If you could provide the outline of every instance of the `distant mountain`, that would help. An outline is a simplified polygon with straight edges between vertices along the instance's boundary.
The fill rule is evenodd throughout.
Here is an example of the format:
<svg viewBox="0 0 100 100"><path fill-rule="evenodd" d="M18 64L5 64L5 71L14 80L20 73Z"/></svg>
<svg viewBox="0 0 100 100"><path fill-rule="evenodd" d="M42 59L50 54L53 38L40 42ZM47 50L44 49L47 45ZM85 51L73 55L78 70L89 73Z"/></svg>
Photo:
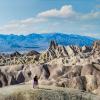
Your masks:
<svg viewBox="0 0 100 100"><path fill-rule="evenodd" d="M39 51L47 49L48 45L51 40L55 40L58 44L67 46L68 45L72 45L85 46L83 45L91 46L96 39L97 41L97 39L85 36L76 35L70 34L71 35L59 33L53 33L41 34L37 34L33 33L25 36L23 35L12 35L14 34L9 35L5 35L1 34L0 37L0 52L10 52L15 51L19 50L17 51L21 51L34 50L32 49Z"/></svg>

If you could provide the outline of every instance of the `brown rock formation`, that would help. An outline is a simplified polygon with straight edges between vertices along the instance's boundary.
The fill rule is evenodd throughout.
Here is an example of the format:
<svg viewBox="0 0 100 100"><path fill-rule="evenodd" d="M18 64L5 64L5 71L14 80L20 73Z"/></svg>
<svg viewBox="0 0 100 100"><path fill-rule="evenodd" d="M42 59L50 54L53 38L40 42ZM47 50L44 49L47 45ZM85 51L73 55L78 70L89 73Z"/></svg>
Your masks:
<svg viewBox="0 0 100 100"><path fill-rule="evenodd" d="M93 47L89 47L85 46L81 48L82 47L74 46L66 46L68 47L63 46L59 46L55 41L51 41L50 46L48 50L41 53L36 52L32 51L26 54L21 54L21 56L17 53L13 54L13 56L11 57L4 55L4 54L0 56L0 65L3 65L1 66L0 67L1 71L0 72L0 87L8 85L12 85L30 81L36 75L38 76L39 80L39 84L51 85L55 85L57 86L73 88L89 91L94 93L98 93L97 92L100 86L100 46L99 41L94 42L94 43Z"/></svg>

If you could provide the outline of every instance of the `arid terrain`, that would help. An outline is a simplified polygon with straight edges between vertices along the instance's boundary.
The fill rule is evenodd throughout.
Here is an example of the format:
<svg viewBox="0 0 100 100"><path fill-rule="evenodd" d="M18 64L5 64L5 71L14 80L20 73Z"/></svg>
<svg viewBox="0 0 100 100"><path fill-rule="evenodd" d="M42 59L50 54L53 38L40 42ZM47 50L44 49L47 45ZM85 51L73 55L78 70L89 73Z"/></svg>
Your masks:
<svg viewBox="0 0 100 100"><path fill-rule="evenodd" d="M29 88L32 86L31 81L35 75L37 75L39 79L39 85L43 85L45 89L47 86L54 87L58 88L59 86L58 91L51 89L49 91L49 88L44 90L42 89L31 90L36 94L33 95L38 95L37 91L40 95L42 90L43 91L43 95L45 95L45 92L50 92L49 96L53 94L55 96L48 100L74 100L66 96L73 94L71 96L76 95L80 98L79 99L73 99L75 100L100 100L100 52L100 41L98 40L99 41L95 41L91 47L87 46L80 47L73 45L66 46L58 45L55 41L51 41L49 48L45 51L40 53L34 50L27 53L22 54L17 51L11 54L7 54L1 53L0 56L0 88L1 86L0 93L0 100L34 100L25 92L27 94L26 96L31 98L31 99L9 99L10 97L13 98L12 96L9 96L5 99L3 95L10 95L9 90L14 91L17 89L14 89L18 87L23 90L22 87ZM47 100L47 99L46 95L38 99L38 96L35 100ZM60 87L62 87L62 92L59 91ZM61 95L61 96L56 98L57 94ZM83 96L79 97L80 94L85 96ZM7 92L3 94L2 91ZM8 86L10 85L15 85L13 86ZM23 83L20 86L19 84ZM24 84L29 84L27 85L23 85ZM75 94L72 93L75 91ZM28 91L30 90L32 89L28 89ZM94 96L99 95L96 97ZM71 90L70 91L70 92L67 91ZM7 91L5 90L8 89ZM80 92L83 91L82 93ZM66 95L65 97L63 96ZM7 93L8 90L8 94Z"/></svg>
<svg viewBox="0 0 100 100"><path fill-rule="evenodd" d="M95 95L87 92L83 92L80 90L70 88L66 88L51 86L39 86L39 89L33 89L31 85L16 85L18 86L13 86L5 87L1 89L0 90L0 100L100 100L100 96Z"/></svg>

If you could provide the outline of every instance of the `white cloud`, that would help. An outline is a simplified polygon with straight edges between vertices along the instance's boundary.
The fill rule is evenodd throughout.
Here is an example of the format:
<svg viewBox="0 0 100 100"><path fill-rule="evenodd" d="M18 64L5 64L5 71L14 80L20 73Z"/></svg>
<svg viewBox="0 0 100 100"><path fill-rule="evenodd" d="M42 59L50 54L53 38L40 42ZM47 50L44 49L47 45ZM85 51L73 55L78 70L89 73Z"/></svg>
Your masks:
<svg viewBox="0 0 100 100"><path fill-rule="evenodd" d="M20 23L23 24L35 24L39 23L44 22L47 20L43 18L27 18L29 19L21 20Z"/></svg>
<svg viewBox="0 0 100 100"><path fill-rule="evenodd" d="M30 18L23 20L12 21L6 25L5 25L1 27L0 28L0 33L7 34L27 34L35 31L36 26L38 26L38 24L48 21L47 20L43 18L39 18L33 17L35 18Z"/></svg>
<svg viewBox="0 0 100 100"><path fill-rule="evenodd" d="M5 25L0 27L0 33L7 34L12 34L10 33L17 34L28 34L33 32L37 33L41 33L46 32L46 33L51 32L56 32L73 33L80 33L80 35L83 31L84 33L84 34L88 35L93 36L93 34L89 34L96 31L99 34L94 34L95 37L98 36L100 37L99 32L98 25L96 26L95 24L91 25L92 22L95 18L97 22L99 18L100 20L100 12L92 12L83 14L78 12L74 11L73 7L71 5L67 5L63 6L59 9L53 9L46 11L42 12L38 14L34 17L21 20L12 21L9 23ZM91 20L90 21L88 24L87 20ZM52 19L54 20L51 20Z"/></svg>
<svg viewBox="0 0 100 100"><path fill-rule="evenodd" d="M84 14L74 11L73 7L71 6L73 5L64 5L66 6L62 6L61 9L57 10L59 9L53 9L39 13L37 16L41 18L60 18L69 19L67 20L72 19L77 20L75 19L80 20L87 20L100 19L100 12L98 11L91 11L90 13L86 13Z"/></svg>
<svg viewBox="0 0 100 100"><path fill-rule="evenodd" d="M98 10L97 12L93 12L83 15L81 15L81 19L88 20L90 20L93 19L91 20L96 19L100 19L100 12Z"/></svg>
<svg viewBox="0 0 100 100"><path fill-rule="evenodd" d="M75 17L75 12L72 7L71 5L67 5L63 6L60 10L54 9L53 9L39 13L38 16L39 17L43 17L48 18L52 17L59 18L68 18Z"/></svg>

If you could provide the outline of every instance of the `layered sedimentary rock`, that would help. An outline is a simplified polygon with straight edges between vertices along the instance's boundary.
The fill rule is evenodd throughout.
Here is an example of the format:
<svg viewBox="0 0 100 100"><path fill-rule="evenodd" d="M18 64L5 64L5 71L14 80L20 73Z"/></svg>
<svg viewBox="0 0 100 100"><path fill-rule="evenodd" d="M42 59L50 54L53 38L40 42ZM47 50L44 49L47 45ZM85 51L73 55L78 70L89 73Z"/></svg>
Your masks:
<svg viewBox="0 0 100 100"><path fill-rule="evenodd" d="M0 66L9 65L16 65L21 64L34 63L36 61L38 61L40 53L39 53L36 51L31 51L27 53L21 54L20 53L16 51L16 52L9 54L0 54Z"/></svg>
<svg viewBox="0 0 100 100"><path fill-rule="evenodd" d="M96 41L95 41L93 45L93 48L96 49L100 50L100 40Z"/></svg>
<svg viewBox="0 0 100 100"><path fill-rule="evenodd" d="M17 52L13 54L14 55L10 57L4 54L3 53L0 57L0 70L1 68L0 75L0 87L2 87L8 85L21 84L19 83L27 82L33 79L34 76L37 75L39 79L39 84L46 85L51 85L56 86L73 88L80 89L85 91L89 91L95 93L100 93L96 91L99 91L100 85L100 43L99 44L100 41L96 41L92 47L88 47L86 46L82 47L74 46L66 46L68 47L63 46L59 46L55 41L51 41L50 45L47 51L40 53L32 51L26 54L20 54Z"/></svg>
<svg viewBox="0 0 100 100"><path fill-rule="evenodd" d="M96 41L93 43L93 53L94 57L100 56L100 40Z"/></svg>
<svg viewBox="0 0 100 100"><path fill-rule="evenodd" d="M68 54L64 46L58 46L58 45L55 41L51 41L49 49L40 56L40 60L47 61L53 60L55 58L63 57L68 56Z"/></svg>

